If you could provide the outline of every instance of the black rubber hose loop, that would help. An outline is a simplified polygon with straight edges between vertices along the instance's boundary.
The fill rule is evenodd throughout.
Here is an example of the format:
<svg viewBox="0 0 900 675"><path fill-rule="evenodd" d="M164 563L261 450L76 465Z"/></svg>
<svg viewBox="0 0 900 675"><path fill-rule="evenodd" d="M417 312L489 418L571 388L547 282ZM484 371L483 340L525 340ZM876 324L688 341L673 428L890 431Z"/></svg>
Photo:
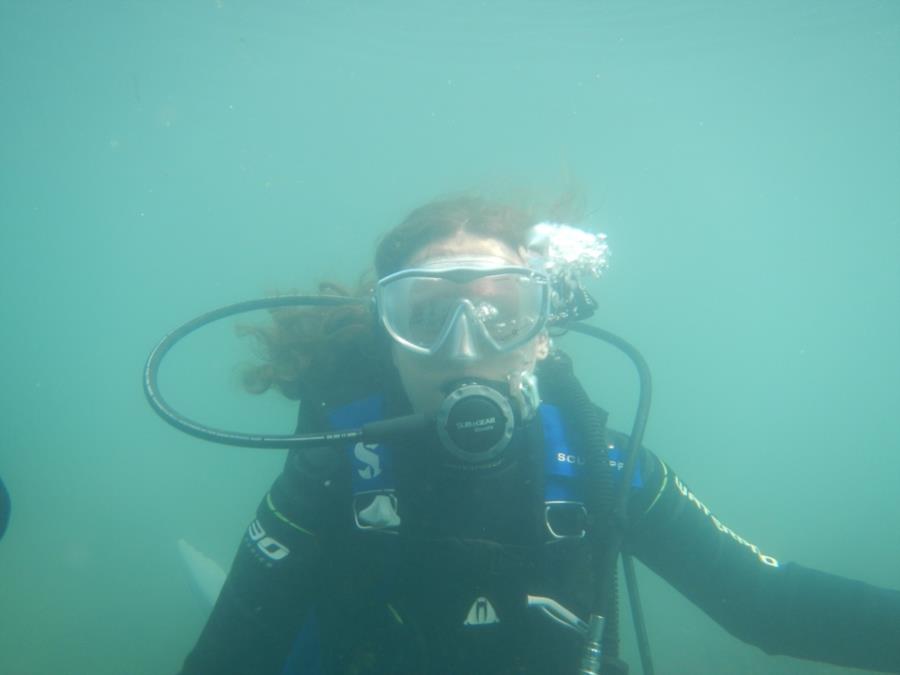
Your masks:
<svg viewBox="0 0 900 675"><path fill-rule="evenodd" d="M289 448L329 444L360 439L364 436L361 430L334 433L328 432L312 434L278 435L246 434L208 427L185 417L170 407L161 394L158 385L158 372L162 359L176 343L199 328L228 317L256 310L308 306L336 306L362 304L364 300L339 296L308 296L290 295L240 302L210 311L180 326L164 337L150 353L144 368L143 387L145 395L150 405L167 423L192 436L217 443L233 446L260 448Z"/></svg>
<svg viewBox="0 0 900 675"><path fill-rule="evenodd" d="M576 323L567 327L571 330L591 336L611 344L627 355L637 369L639 380L639 400L630 435L625 464L622 470L618 492L610 519L610 535L605 544L605 550L598 551L604 561L600 568L606 571L606 578L601 580L595 611L609 611L611 607L610 599L615 593L617 561L621 550L625 524L627 520L627 509L632 480L642 451L642 441L648 418L652 395L652 383L649 369L641 353L629 343L611 332L583 323ZM653 675L654 671L642 611L638 603L636 611L634 605L639 602L639 594L630 556L622 554L630 600L633 605L632 612L644 675Z"/></svg>

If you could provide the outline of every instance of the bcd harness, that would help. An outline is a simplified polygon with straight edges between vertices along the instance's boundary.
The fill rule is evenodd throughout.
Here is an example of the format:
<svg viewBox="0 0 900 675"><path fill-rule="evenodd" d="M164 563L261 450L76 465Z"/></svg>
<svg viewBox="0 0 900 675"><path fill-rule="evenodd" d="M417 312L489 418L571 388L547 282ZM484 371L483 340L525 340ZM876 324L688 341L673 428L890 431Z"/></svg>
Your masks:
<svg viewBox="0 0 900 675"><path fill-rule="evenodd" d="M480 631L498 630L504 622L510 627L523 625L523 615L531 625L546 628L539 633L561 632L573 658L559 667L574 673L585 618L590 609L595 570L590 537L599 536L591 508L590 489L596 485L582 438L559 406L541 402L531 435L526 436L526 471L532 478L526 503L533 505L531 545L518 546L481 538L448 536L422 537L421 529L412 535L409 521L418 515L406 508L407 497L397 478L398 451L390 444L346 444L351 476L354 558L364 560L387 607L399 622L436 624L439 628L422 639L429 644L450 639L449 633L468 635ZM332 428L356 427L384 418L385 398L377 394L328 411L327 419ZM627 668L617 658L617 623L614 615L607 630L604 673L624 673ZM603 457L614 484L623 467L623 450L605 442L605 424L599 431L604 439ZM631 489L640 489L644 483L638 470L632 478ZM453 520L455 513L438 514L440 520ZM442 672L431 657L429 672ZM524 672L511 663L506 673ZM605 423L606 414L599 410L599 419Z"/></svg>
<svg viewBox="0 0 900 675"><path fill-rule="evenodd" d="M621 551L634 475L642 455L642 442L651 403L651 376L645 360L634 347L613 333L583 322L592 312L593 306L587 306L587 312L565 315L559 329L586 335L611 345L626 355L635 366L639 380L638 403L629 436L621 438L621 448L627 448L621 465L602 439L606 420L593 405L574 377L570 361L563 355L551 353L537 368L545 371L550 363L563 382L554 395L547 396L546 382L541 374L541 394L573 414L573 420L587 420L587 424L575 425L587 452L579 454L588 470L589 489L579 498L557 500L571 505L557 507L548 503L544 489L540 490L544 508L538 520L553 523L555 518L565 513L587 515L588 526L575 531L575 541L593 541L591 570L599 570L593 584L594 589L578 672L593 675L601 672L601 657L606 662L616 640L616 585L615 574L620 554L626 575L643 669L647 675L652 675L653 671L631 558ZM168 424L195 437L226 445L256 448L289 448L294 450L394 438L397 432L418 431L428 420L421 415L408 415L354 428L326 431L323 424L312 431L287 435L244 433L206 426L182 415L166 402L159 390L158 373L163 358L177 342L202 327L230 316L260 309L360 305L360 299L340 296L298 296L292 295L241 302L212 310L183 324L166 335L150 352L143 373L143 388L149 404ZM392 512L399 517L403 510L403 503L397 501L398 490L389 484L381 490L373 492L370 501L353 512L359 514L374 503L373 511L366 511L364 518L375 523L388 523ZM401 539L409 528L396 522L395 528L375 529L369 532L356 528L359 534L397 533L392 539ZM571 541L571 537L552 539L550 544ZM552 525L557 534L574 534ZM629 478L619 480L619 490L615 485L618 474ZM548 483L554 483L553 472L548 472Z"/></svg>

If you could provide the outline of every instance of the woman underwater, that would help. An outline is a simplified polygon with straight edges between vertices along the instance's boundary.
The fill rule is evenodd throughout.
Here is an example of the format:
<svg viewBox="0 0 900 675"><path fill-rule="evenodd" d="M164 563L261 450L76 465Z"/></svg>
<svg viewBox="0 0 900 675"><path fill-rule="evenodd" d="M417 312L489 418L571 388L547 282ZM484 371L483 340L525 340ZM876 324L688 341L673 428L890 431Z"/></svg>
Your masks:
<svg viewBox="0 0 900 675"><path fill-rule="evenodd" d="M518 209L476 198L454 198L423 205L383 238L375 256L374 304L275 311L273 326L257 330L269 360L251 372L247 383L258 392L273 386L300 403L298 432L351 428L416 413L440 423L399 434L387 442L293 450L245 535L209 621L183 667L183 675L266 674L387 675L564 675L584 672L585 630L592 630L598 584L604 584L602 547L620 545L737 637L772 653L885 672L900 672L900 593L776 560L720 522L663 461L644 449L637 459L625 515L613 522L611 496L621 482L628 437L605 427L605 413L588 401L567 357L553 344L552 333L591 304L574 277L602 268L606 250L601 238L563 226L540 226ZM615 602L607 597L601 673L627 672L617 655ZM465 410L486 403L498 416Z"/></svg>

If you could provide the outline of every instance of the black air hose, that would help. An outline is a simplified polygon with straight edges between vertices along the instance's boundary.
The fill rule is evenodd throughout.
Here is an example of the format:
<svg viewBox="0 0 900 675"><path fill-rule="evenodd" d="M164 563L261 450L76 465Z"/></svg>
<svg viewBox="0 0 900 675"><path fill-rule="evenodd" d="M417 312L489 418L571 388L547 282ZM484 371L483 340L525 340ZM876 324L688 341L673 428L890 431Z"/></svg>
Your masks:
<svg viewBox="0 0 900 675"><path fill-rule="evenodd" d="M604 560L602 552L609 543L608 539L616 494L612 469L609 463L606 429L607 413L593 403L575 375L571 358L561 351L554 351L542 364L539 373L540 390L543 398L559 406L569 425L578 436L579 446L588 449L586 456L588 474L594 479L590 483L597 488L587 495L590 518L589 530L594 543L593 557L598 563ZM607 621L603 639L604 655L617 658L619 650L617 571L615 566L612 570L600 569L598 582L594 584L595 594L607 594L607 597L593 597L594 605L602 608ZM607 584L602 581L608 574L613 576Z"/></svg>

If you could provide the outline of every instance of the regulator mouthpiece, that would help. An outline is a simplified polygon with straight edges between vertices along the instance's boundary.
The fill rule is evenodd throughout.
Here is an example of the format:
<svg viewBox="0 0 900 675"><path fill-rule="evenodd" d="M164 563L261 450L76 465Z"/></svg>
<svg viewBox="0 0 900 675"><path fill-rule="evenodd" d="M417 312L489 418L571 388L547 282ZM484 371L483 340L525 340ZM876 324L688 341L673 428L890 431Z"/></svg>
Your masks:
<svg viewBox="0 0 900 675"><path fill-rule="evenodd" d="M478 469L496 465L512 438L516 423L516 417L509 399L496 388L477 380L467 380L454 384L439 408L436 417L437 433L443 447L458 463L467 468Z"/></svg>

